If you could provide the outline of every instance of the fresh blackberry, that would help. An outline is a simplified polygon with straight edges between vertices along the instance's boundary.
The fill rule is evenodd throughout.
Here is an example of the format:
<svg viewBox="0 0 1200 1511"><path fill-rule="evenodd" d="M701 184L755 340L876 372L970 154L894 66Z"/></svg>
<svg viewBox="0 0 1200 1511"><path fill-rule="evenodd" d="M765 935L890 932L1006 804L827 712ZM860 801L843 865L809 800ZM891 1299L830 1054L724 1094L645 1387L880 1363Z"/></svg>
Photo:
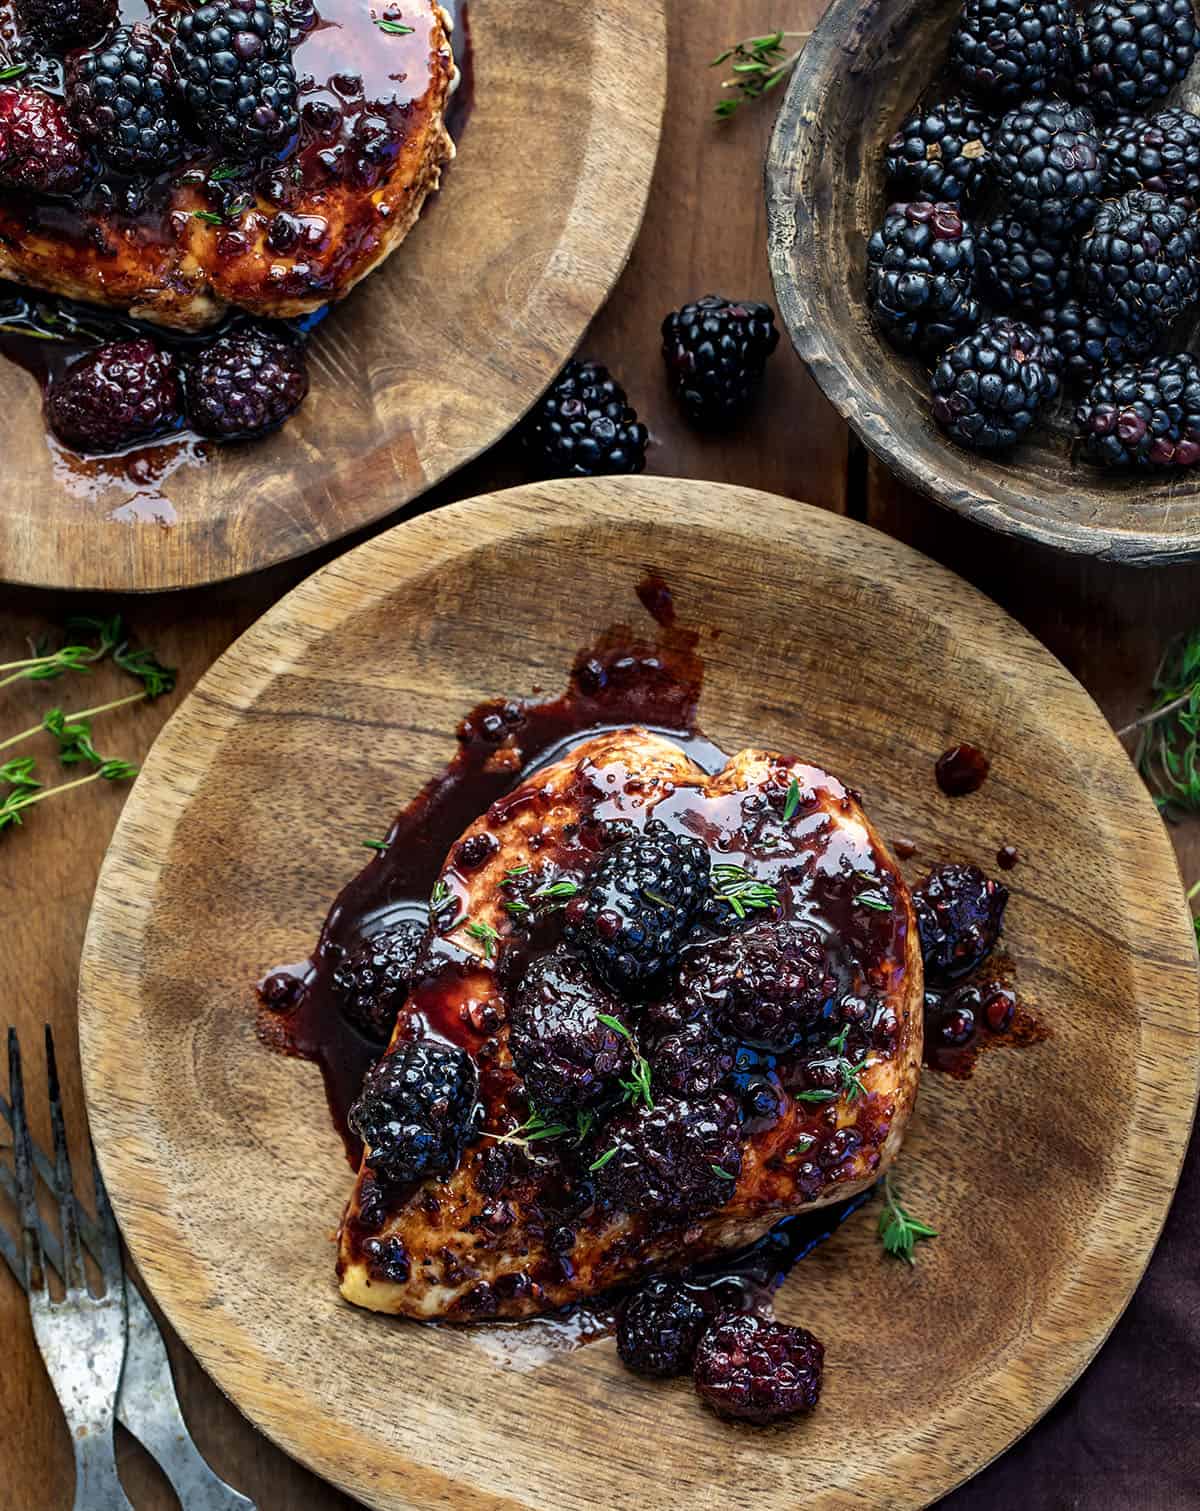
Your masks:
<svg viewBox="0 0 1200 1511"><path fill-rule="evenodd" d="M85 174L85 155L83 147L60 102L49 94L33 89L0 89L0 186L40 194L69 194L81 185Z"/></svg>
<svg viewBox="0 0 1200 1511"><path fill-rule="evenodd" d="M689 421L697 427L720 427L733 422L747 409L762 382L766 361L778 345L779 335L771 306L753 301L732 301L710 294L667 315L662 326L662 348L669 381Z"/></svg>
<svg viewBox="0 0 1200 1511"><path fill-rule="evenodd" d="M1028 431L1042 407L1058 393L1061 359L1057 351L1027 324L1000 317L987 322L942 355L932 374L933 418L955 441L971 449L992 450L1011 447Z"/></svg>
<svg viewBox="0 0 1200 1511"><path fill-rule="evenodd" d="M229 151L244 156L277 147L298 128L297 85L287 22L259 0L214 0L178 17L171 49L182 97L201 125L216 135Z"/></svg>
<svg viewBox="0 0 1200 1511"><path fill-rule="evenodd" d="M168 166L182 155L185 146L183 129L175 110L172 67L167 46L144 24L119 29L102 47L73 55L68 66L67 93L71 114L82 136L94 144L102 157L113 167L126 174Z"/></svg>
<svg viewBox="0 0 1200 1511"><path fill-rule="evenodd" d="M811 1333L752 1313L742 1313L718 1321L702 1335L694 1358L694 1380L699 1395L718 1415L762 1424L811 1411L817 1404L821 1389L825 1348Z"/></svg>
<svg viewBox="0 0 1200 1511"><path fill-rule="evenodd" d="M438 1042L421 1040L402 1043L367 1072L360 1094L348 1113L349 1125L365 1145L365 1163L385 1185L395 1187L455 1169L474 1126L479 1074L470 1056L460 1048Z"/></svg>
<svg viewBox="0 0 1200 1511"><path fill-rule="evenodd" d="M427 934L427 927L414 919L407 919L365 941L335 967L332 978L342 1014L366 1036L385 1044L390 1038L399 1012L411 987L419 954Z"/></svg>
<svg viewBox="0 0 1200 1511"><path fill-rule="evenodd" d="M1076 299L1069 299L1063 303L1051 305L1042 311L1040 317L1043 335L1062 357L1064 377L1073 383L1091 382L1106 368L1120 365L1149 351L1158 337L1153 326L1139 326L1089 308Z"/></svg>
<svg viewBox="0 0 1200 1511"><path fill-rule="evenodd" d="M1026 101L1004 114L993 138L994 180L1009 214L1054 236L1064 236L1095 213L1103 189L1104 156L1095 121L1089 110L1054 97Z"/></svg>
<svg viewBox="0 0 1200 1511"><path fill-rule="evenodd" d="M524 431L525 453L543 476L587 476L640 473L644 470L648 433L629 404L625 392L602 364L571 359L532 413Z"/></svg>
<svg viewBox="0 0 1200 1511"><path fill-rule="evenodd" d="M1200 463L1200 364L1191 354L1147 358L1100 377L1075 412L1086 458L1105 466L1174 469L1190 468Z"/></svg>
<svg viewBox="0 0 1200 1511"><path fill-rule="evenodd" d="M17 10L21 23L42 45L58 53L65 53L73 49L88 46L99 40L113 23L117 12L117 0L18 0Z"/></svg>
<svg viewBox="0 0 1200 1511"><path fill-rule="evenodd" d="M1179 109L1167 109L1147 119L1130 119L1111 129L1104 138L1106 158L1106 193L1115 196L1140 187L1195 209L1200 203L1200 117Z"/></svg>
<svg viewBox="0 0 1200 1511"><path fill-rule="evenodd" d="M652 1046L649 1056L655 1089L665 1094L685 1098L704 1098L715 1092L734 1068L736 1056L733 1045L718 1034L708 1022L695 1020L663 1035Z"/></svg>
<svg viewBox="0 0 1200 1511"><path fill-rule="evenodd" d="M975 246L972 231L955 204L920 201L892 205L867 245L867 289L870 306L888 339L901 350L935 350L974 325L979 315L972 296L975 270Z"/></svg>
<svg viewBox="0 0 1200 1511"><path fill-rule="evenodd" d="M936 868L912 891L926 976L932 983L945 984L967 975L983 961L996 945L1009 895L1006 886L988 878L974 865L946 863Z"/></svg>
<svg viewBox="0 0 1200 1511"><path fill-rule="evenodd" d="M1097 0L1083 8L1072 72L1075 91L1099 113L1111 117L1123 111L1138 111L1165 95L1186 76L1200 46L1193 10L1193 0Z"/></svg>
<svg viewBox="0 0 1200 1511"><path fill-rule="evenodd" d="M978 267L981 292L1004 308L1036 315L1047 306L1068 296L1072 282L1071 255L1066 241L1007 215L1001 215L981 229L978 235Z"/></svg>
<svg viewBox="0 0 1200 1511"><path fill-rule="evenodd" d="M65 444L81 452L110 452L173 427L179 420L179 391L174 358L143 338L103 345L83 357L47 387L46 408L50 428Z"/></svg>
<svg viewBox="0 0 1200 1511"><path fill-rule="evenodd" d="M740 1121L735 1100L723 1093L702 1101L666 1099L617 1114L595 1136L593 1169L598 1193L608 1206L630 1213L649 1213L668 1221L692 1220L719 1208L732 1197L741 1168Z"/></svg>
<svg viewBox="0 0 1200 1511"><path fill-rule="evenodd" d="M186 408L191 423L201 434L227 440L246 439L276 429L299 408L308 392L309 380L303 345L256 330L242 330L217 338L185 363Z"/></svg>
<svg viewBox="0 0 1200 1511"><path fill-rule="evenodd" d="M674 836L659 821L651 820L642 833L629 836L603 855L581 889L566 907L564 934L568 942L582 947L600 978L616 992L636 994L661 979L673 968L694 914L708 888L709 864L706 847L696 839Z"/></svg>
<svg viewBox="0 0 1200 1511"><path fill-rule="evenodd" d="M510 1050L531 1102L540 1108L552 1108L573 1114L600 1100L633 1068L630 1040L601 1018L620 1020L621 1004L595 981L580 958L559 952L536 958L519 985L510 1016Z"/></svg>
<svg viewBox="0 0 1200 1511"><path fill-rule="evenodd" d="M646 1377L665 1378L685 1373L690 1369L698 1342L710 1319L699 1300L677 1282L656 1276L647 1282L628 1299L620 1315L616 1335L618 1356L628 1369Z"/></svg>
<svg viewBox="0 0 1200 1511"><path fill-rule="evenodd" d="M966 0L951 45L952 65L966 88L975 96L1006 105L1049 92L1067 63L1077 29L1071 0Z"/></svg>
<svg viewBox="0 0 1200 1511"><path fill-rule="evenodd" d="M1134 190L1102 206L1090 230L1080 239L1077 255L1077 274L1082 296L1092 306L1137 325L1152 324L1161 327L1195 303L1200 293L1200 271L1196 262L1200 247L1200 230L1187 207L1146 190Z"/></svg>
<svg viewBox="0 0 1200 1511"><path fill-rule="evenodd" d="M899 197L936 202L967 202L976 197L986 182L989 165L989 144L994 122L969 101L956 97L929 107L917 109L905 120L886 148L885 167L890 189Z"/></svg>
<svg viewBox="0 0 1200 1511"><path fill-rule="evenodd" d="M733 1039L780 1053L794 1048L819 1021L837 986L821 937L810 926L789 920L760 923L730 937L717 939L689 950L680 972L680 993L688 1018L710 1017L716 1028Z"/></svg>

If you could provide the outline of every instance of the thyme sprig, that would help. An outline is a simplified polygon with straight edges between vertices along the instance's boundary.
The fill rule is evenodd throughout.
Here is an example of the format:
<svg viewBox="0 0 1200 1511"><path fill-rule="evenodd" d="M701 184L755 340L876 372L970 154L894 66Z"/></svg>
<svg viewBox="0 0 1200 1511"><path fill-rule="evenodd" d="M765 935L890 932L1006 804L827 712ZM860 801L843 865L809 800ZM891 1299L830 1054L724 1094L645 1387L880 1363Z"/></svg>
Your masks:
<svg viewBox="0 0 1200 1511"><path fill-rule="evenodd" d="M914 1248L918 1241L936 1238L939 1234L933 1228L912 1217L901 1205L891 1183L891 1175L885 1175L882 1184L884 1207L879 1216L878 1234L886 1252L915 1266Z"/></svg>
<svg viewBox="0 0 1200 1511"><path fill-rule="evenodd" d="M6 83L18 78L29 69L29 63L15 63L0 68L0 83Z"/></svg>
<svg viewBox="0 0 1200 1511"><path fill-rule="evenodd" d="M16 784L0 804L0 831L23 823L22 814L26 808L71 790L98 780L113 782L130 780L137 774L138 766L121 760L104 760L91 774L48 788L27 779L28 775Z"/></svg>
<svg viewBox="0 0 1200 1511"><path fill-rule="evenodd" d="M512 1143L523 1147L535 1142L559 1138L574 1132L574 1144L581 1144L590 1132L596 1116L591 1110L577 1112L575 1128L565 1123L551 1120L531 1104L527 1120L511 1132L504 1134L484 1131L482 1136L490 1138L499 1143Z"/></svg>
<svg viewBox="0 0 1200 1511"><path fill-rule="evenodd" d="M480 942L482 946L485 959L489 961L494 959L499 935L496 929L484 921L473 921L467 924L466 933Z"/></svg>
<svg viewBox="0 0 1200 1511"><path fill-rule="evenodd" d="M774 885L759 880L743 867L720 862L712 867L711 876L713 894L718 899L727 902L739 919L745 919L748 910L764 910L777 906L779 902L778 890Z"/></svg>
<svg viewBox="0 0 1200 1511"><path fill-rule="evenodd" d="M648 1109L653 1109L654 1103L651 1087L651 1068L648 1061L642 1056L634 1036L627 1026L612 1014L598 1014L599 1021L624 1037L631 1046L634 1056L632 1075L629 1080L620 1080L625 1100L635 1107L640 1100Z"/></svg>
<svg viewBox="0 0 1200 1511"><path fill-rule="evenodd" d="M822 1088L796 1093L796 1101L818 1104L830 1101L845 1093L851 1102L866 1094L866 1088L861 1080L861 1074L866 1068L869 1056L865 1052L857 1062L849 1060L845 1053L849 1029L847 1024L827 1043L832 1053L828 1061L842 1084L836 1089Z"/></svg>
<svg viewBox="0 0 1200 1511"><path fill-rule="evenodd" d="M1171 640L1158 666L1151 687L1153 700L1149 711L1117 731L1119 739L1137 735L1133 758L1159 809L1170 819L1185 813L1200 811L1200 628Z"/></svg>
<svg viewBox="0 0 1200 1511"><path fill-rule="evenodd" d="M812 32L779 30L760 36L746 38L723 50L710 64L715 68L729 63L731 77L722 81L721 88L725 93L713 110L718 119L727 119L733 116L741 106L759 99L777 87L792 69L802 52L803 45L790 52L786 44L792 39L808 39Z"/></svg>

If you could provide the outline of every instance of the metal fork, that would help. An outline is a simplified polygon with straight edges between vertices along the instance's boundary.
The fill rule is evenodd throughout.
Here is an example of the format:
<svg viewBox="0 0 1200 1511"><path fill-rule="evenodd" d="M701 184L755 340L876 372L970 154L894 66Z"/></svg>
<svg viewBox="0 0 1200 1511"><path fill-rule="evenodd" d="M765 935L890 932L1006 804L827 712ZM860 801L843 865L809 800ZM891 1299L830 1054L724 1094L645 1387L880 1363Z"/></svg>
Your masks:
<svg viewBox="0 0 1200 1511"><path fill-rule="evenodd" d="M189 1434L178 1401L165 1344L153 1316L136 1285L126 1282L128 1334L125 1362L116 1408L117 1417L154 1457L172 1485L185 1511L257 1511L254 1503L224 1482L205 1461ZM24 1267L16 1245L4 1228L0 1226L0 1253L19 1282L25 1286ZM31 1141L34 1169L57 1200L58 1192L54 1168L40 1147ZM85 1211L79 1211L79 1229L85 1246L96 1258L101 1247L101 1232ZM43 1253L60 1276L65 1273L61 1250L52 1233L42 1232ZM16 1182L6 1166L0 1165L0 1189L19 1206ZM8 1102L0 1094L0 1117L13 1129L14 1119ZM96 1171L97 1194L104 1188Z"/></svg>
<svg viewBox="0 0 1200 1511"><path fill-rule="evenodd" d="M103 1296L91 1295L78 1230L78 1216L65 1133L52 1035L46 1026L46 1056L60 1222L64 1296L59 1302L51 1297L43 1250L31 1142L25 1111L20 1052L16 1032L10 1028L8 1041L10 1094L13 1119L15 1177L18 1190L25 1278L35 1335L70 1432L76 1463L75 1511L133 1511L117 1476L113 1438L116 1401L124 1358L127 1332L124 1277L116 1226L98 1175L94 1173L99 1251L96 1256L104 1286Z"/></svg>

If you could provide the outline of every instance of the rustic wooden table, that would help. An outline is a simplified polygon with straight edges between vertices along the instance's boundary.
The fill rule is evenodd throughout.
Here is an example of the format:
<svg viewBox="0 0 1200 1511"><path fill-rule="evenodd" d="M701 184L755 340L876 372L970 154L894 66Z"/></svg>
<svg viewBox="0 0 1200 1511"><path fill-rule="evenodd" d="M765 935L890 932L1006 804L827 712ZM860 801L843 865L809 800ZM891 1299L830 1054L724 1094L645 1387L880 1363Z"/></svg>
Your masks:
<svg viewBox="0 0 1200 1511"><path fill-rule="evenodd" d="M738 482L846 512L943 560L1007 608L1063 660L1115 723L1139 710L1165 638L1197 621L1200 566L1144 572L1082 561L1015 544L951 517L899 487L857 446L784 343L772 364L768 393L750 423L729 438L698 437L683 426L668 401L661 373L658 328L663 314L686 299L711 291L770 299L761 170L773 109L758 105L722 127L710 120L717 75L706 66L721 45L780 23L803 28L820 13L822 1L670 0L669 104L659 163L645 226L628 269L582 346L614 368L655 435L650 471ZM104 784L42 808L0 841L0 922L3 926L3 1012L33 1045L44 1020L58 1032L70 1116L83 1119L75 1037L75 971L97 873L124 791ZM179 695L141 707L103 724L105 752L136 759L143 755L173 706L228 644L267 607L327 557L306 560L215 589L102 602L108 613L119 608L140 639L181 671ZM0 1511L68 1507L71 1501L72 1463L67 1434L29 1330L23 1300L5 1275L0 1277L0 1332L8 1341L0 1378ZM268 1511L319 1511L352 1504L261 1439L171 1337L171 1350L184 1411L199 1446L223 1475ZM0 661L19 655L27 637L56 628L70 614L98 611L97 599L0 587ZM519 482L523 471L509 442L462 472L421 507ZM138 1511L172 1507L175 1499L147 1455L122 1432L120 1450L122 1476ZM3 727L17 729L35 721L58 691L23 683L7 692ZM1184 877L1200 876L1200 826L1174 830ZM1134 1503L1102 1495L1071 1502L1088 1508ZM118 685L106 670L87 685L90 695ZM980 1491L968 1488L953 1498L968 1507Z"/></svg>

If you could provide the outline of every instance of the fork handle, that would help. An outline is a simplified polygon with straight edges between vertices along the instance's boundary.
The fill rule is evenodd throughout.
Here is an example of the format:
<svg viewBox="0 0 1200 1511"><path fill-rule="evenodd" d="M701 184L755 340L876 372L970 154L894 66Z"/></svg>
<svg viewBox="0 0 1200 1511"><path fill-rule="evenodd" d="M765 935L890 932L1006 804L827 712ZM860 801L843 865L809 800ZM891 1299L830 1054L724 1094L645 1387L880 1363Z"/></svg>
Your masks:
<svg viewBox="0 0 1200 1511"><path fill-rule="evenodd" d="M134 1511L117 1476L110 1420L107 1432L90 1430L72 1438L76 1468L74 1511Z"/></svg>

